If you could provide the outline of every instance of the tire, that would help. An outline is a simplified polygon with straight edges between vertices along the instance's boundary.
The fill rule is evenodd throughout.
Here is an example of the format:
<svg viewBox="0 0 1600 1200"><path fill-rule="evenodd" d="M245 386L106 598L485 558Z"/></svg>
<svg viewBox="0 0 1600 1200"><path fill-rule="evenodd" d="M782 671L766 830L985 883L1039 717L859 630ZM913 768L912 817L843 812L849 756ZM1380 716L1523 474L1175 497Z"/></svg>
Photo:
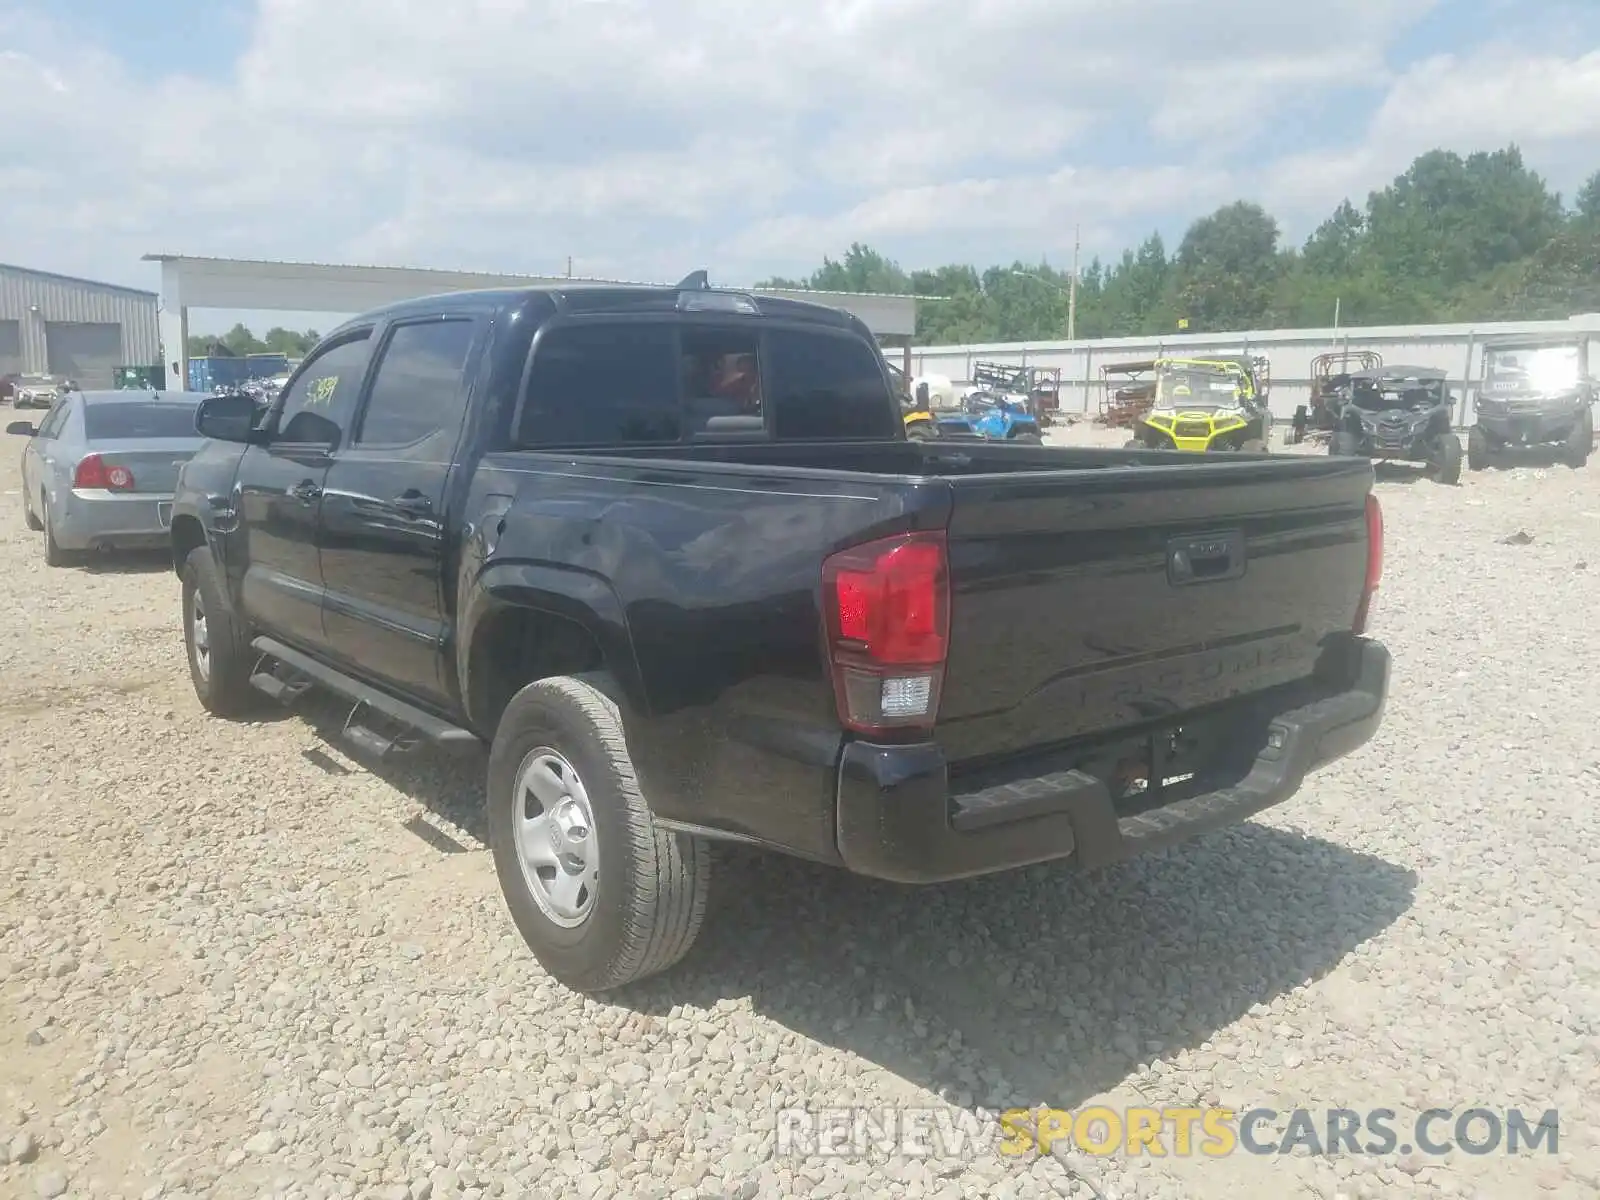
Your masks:
<svg viewBox="0 0 1600 1200"><path fill-rule="evenodd" d="M703 922L710 876L710 848L704 840L657 827L644 797L626 743L620 710L609 694L609 677L588 675L542 679L524 687L509 702L493 739L488 768L489 839L501 890L519 932L548 974L579 993L603 993L669 969L689 951ZM560 861L546 841L530 844L524 832L536 824L561 828L570 857ZM542 768L553 780L541 797L526 782ZM536 856L525 871L523 853L532 847ZM529 821L530 804L544 812Z"/></svg>
<svg viewBox="0 0 1600 1200"><path fill-rule="evenodd" d="M1024 433L1015 435L1011 440L1015 443L1033 445L1043 445L1042 435L1034 433Z"/></svg>
<svg viewBox="0 0 1600 1200"><path fill-rule="evenodd" d="M220 573L209 548L202 545L191 551L183 566L181 591L185 647L191 680L201 705L212 715L225 718L241 717L257 707L260 695L248 682L257 654L251 649L249 630L241 625L225 598ZM198 642L203 636L205 655ZM201 621L196 622L197 602Z"/></svg>
<svg viewBox="0 0 1600 1200"><path fill-rule="evenodd" d="M1331 436L1328 445L1328 452L1330 456L1347 456L1360 457L1359 442L1356 436L1346 431L1336 431Z"/></svg>
<svg viewBox="0 0 1600 1200"><path fill-rule="evenodd" d="M1563 449L1563 460L1574 469L1581 469L1586 465L1593 447L1594 436L1592 415L1586 411L1566 438Z"/></svg>
<svg viewBox="0 0 1600 1200"><path fill-rule="evenodd" d="M1446 485L1455 485L1459 483L1462 469L1462 448L1459 439L1452 430L1439 435L1437 455L1432 465L1436 481Z"/></svg>
<svg viewBox="0 0 1600 1200"><path fill-rule="evenodd" d="M1467 464L1470 470L1476 471L1484 469L1489 465L1492 453L1492 447L1488 437L1481 428L1474 426L1469 431L1467 446Z"/></svg>
<svg viewBox="0 0 1600 1200"><path fill-rule="evenodd" d="M43 523L34 512L25 491L23 498L24 517L25 525L30 531L39 532L43 530Z"/></svg>
<svg viewBox="0 0 1600 1200"><path fill-rule="evenodd" d="M1131 450L1147 448L1142 440L1135 438L1125 443L1123 448Z"/></svg>
<svg viewBox="0 0 1600 1200"><path fill-rule="evenodd" d="M45 537L45 562L48 567L64 567L73 565L79 561L81 557L77 552L67 550L59 545L55 537L48 502L46 500L41 520Z"/></svg>
<svg viewBox="0 0 1600 1200"><path fill-rule="evenodd" d="M908 440L928 442L935 440L936 435L924 426L919 424L907 428L907 436Z"/></svg>

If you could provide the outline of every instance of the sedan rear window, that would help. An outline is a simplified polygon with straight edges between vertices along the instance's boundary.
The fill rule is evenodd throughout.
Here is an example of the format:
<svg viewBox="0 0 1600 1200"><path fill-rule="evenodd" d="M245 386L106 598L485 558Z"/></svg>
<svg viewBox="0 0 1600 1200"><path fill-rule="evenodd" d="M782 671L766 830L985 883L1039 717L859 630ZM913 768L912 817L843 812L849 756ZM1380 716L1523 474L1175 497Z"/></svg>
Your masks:
<svg viewBox="0 0 1600 1200"><path fill-rule="evenodd" d="M197 438L195 404L119 402L115 403L88 405L85 410L85 437L90 441Z"/></svg>

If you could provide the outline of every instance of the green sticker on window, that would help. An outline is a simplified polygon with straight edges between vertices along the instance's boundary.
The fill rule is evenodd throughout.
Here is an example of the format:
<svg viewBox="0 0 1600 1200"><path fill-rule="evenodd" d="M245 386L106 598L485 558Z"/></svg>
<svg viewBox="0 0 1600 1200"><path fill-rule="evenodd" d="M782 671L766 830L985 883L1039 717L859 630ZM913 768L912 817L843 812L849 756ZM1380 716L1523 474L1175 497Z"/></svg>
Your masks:
<svg viewBox="0 0 1600 1200"><path fill-rule="evenodd" d="M306 407L326 407L330 405L339 381L339 376L333 375L315 380L309 385L307 391Z"/></svg>

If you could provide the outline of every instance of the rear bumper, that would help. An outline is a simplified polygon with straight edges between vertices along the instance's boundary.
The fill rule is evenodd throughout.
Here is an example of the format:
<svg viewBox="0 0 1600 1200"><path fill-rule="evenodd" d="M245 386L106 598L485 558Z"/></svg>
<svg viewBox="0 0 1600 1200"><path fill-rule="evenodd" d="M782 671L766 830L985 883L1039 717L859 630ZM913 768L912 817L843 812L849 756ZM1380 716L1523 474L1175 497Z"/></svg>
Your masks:
<svg viewBox="0 0 1600 1200"><path fill-rule="evenodd" d="M154 548L168 545L173 496L158 494L119 494L93 489L71 489L61 503L53 504L50 515L56 540L64 549L81 550L103 548Z"/></svg>
<svg viewBox="0 0 1600 1200"><path fill-rule="evenodd" d="M1263 710L1256 701L1245 704L1233 728L1258 748L1255 759L1205 790L1141 812L1120 812L1105 781L1075 769L1007 782L966 794L952 794L946 762L937 743L883 747L861 742L847 744L839 769L836 834L841 857L850 871L866 876L906 883L932 883L1065 858L1082 867L1105 866L1245 819L1294 795L1309 772L1362 746L1381 725L1392 661L1382 644L1362 638L1353 645L1352 682L1342 690L1329 690L1281 711Z"/></svg>

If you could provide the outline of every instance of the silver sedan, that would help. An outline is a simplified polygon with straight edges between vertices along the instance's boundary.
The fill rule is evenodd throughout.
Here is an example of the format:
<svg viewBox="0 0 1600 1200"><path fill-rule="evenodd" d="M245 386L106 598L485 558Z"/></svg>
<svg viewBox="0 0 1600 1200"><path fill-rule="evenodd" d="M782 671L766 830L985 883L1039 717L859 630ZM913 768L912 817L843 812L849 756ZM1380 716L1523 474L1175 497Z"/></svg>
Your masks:
<svg viewBox="0 0 1600 1200"><path fill-rule="evenodd" d="M29 528L44 531L47 564L64 565L90 550L152 548L167 544L172 497L179 471L203 443L195 428L195 411L203 396L195 393L161 393L124 390L97 392L68 392L59 397L39 426L22 420L7 425L7 433L28 437L23 458L23 516Z"/></svg>

